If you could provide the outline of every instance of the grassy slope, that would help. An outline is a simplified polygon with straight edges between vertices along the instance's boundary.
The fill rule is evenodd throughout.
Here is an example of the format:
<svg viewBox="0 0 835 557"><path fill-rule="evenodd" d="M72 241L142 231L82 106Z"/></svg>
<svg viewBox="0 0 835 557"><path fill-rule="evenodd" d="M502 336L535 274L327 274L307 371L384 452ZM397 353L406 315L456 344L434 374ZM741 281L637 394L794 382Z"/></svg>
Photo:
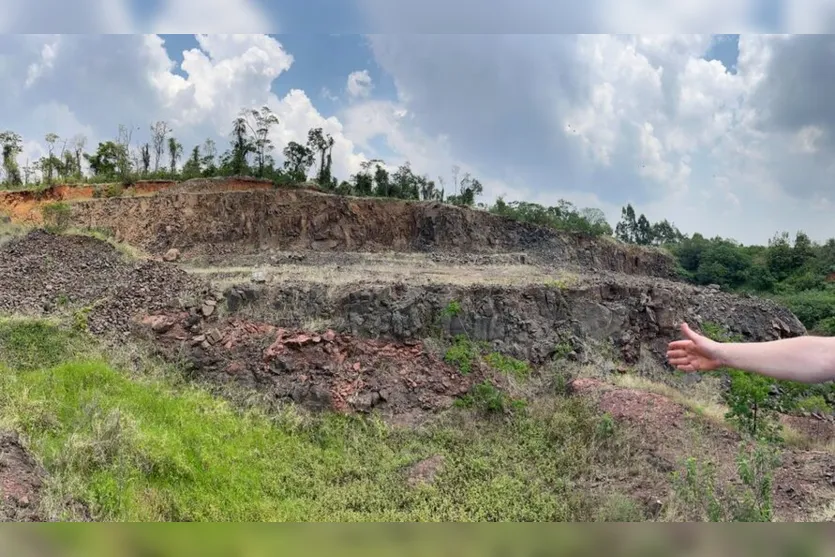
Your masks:
<svg viewBox="0 0 835 557"><path fill-rule="evenodd" d="M443 422L420 431L394 430L373 419L354 419L333 415L312 418L290 409L275 417L256 410L242 411L169 373L144 373L140 377L117 371L86 336L46 321L0 320L0 421L22 433L50 476L43 504L47 519L70 519L65 502L71 498L87 503L95 520L335 521L374 520L541 520L640 519L635 505L614 493L604 501L585 495L576 483L615 458L611 428L581 400L557 398L539 408L530 408L512 417L475 418L474 411L457 410ZM409 465L437 453L445 457L445 467L432 486L409 487L404 474Z"/></svg>

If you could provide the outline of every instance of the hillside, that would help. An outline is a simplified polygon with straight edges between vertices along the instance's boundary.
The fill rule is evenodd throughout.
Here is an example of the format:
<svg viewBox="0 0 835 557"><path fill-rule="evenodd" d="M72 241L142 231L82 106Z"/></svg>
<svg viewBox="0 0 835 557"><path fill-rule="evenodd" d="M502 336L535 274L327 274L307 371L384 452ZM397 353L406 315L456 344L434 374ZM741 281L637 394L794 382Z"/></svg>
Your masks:
<svg viewBox="0 0 835 557"><path fill-rule="evenodd" d="M663 251L536 225L469 208L438 203L339 196L309 188L277 187L254 179L200 180L180 183L139 183L129 188L64 188L0 194L0 209L15 230L0 242L0 363L3 369L2 452L4 519L59 520L704 520L709 497L719 497L724 520L804 520L827 515L835 498L830 450L835 427L828 414L829 388L777 384L762 415L782 424L782 439L752 448L743 426L726 418L725 394L735 386L726 373L687 376L671 371L662 355L682 319L713 336L759 341L803 335L807 329L791 311L771 300L681 281L675 259ZM716 464L716 485L708 486L701 471L690 484L674 480L691 458ZM763 465L751 484L740 483L735 463L739 448ZM757 497L740 507L734 489Z"/></svg>

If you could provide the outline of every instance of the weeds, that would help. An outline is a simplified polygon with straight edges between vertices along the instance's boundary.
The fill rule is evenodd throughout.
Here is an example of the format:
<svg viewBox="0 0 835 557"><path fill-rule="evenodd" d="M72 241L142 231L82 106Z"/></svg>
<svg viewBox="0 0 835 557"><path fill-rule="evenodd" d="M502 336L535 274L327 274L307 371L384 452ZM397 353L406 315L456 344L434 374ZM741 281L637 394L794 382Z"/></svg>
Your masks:
<svg viewBox="0 0 835 557"><path fill-rule="evenodd" d="M467 375L471 373L479 355L478 347L464 335L458 335L451 346L446 351L444 355L444 361L451 365L457 367L462 374Z"/></svg>
<svg viewBox="0 0 835 557"><path fill-rule="evenodd" d="M530 366L527 362L510 357L497 352L492 352L485 357L485 362L493 368L505 374L513 376L520 379L524 379L530 376L531 370Z"/></svg>
<svg viewBox="0 0 835 557"><path fill-rule="evenodd" d="M773 447L767 444L759 443L752 446L745 444L741 445L737 460L737 472L741 486L726 485L720 492L716 484L716 471L713 463L703 463L692 457L686 460L684 470L674 473L673 483L677 501L682 507L679 511L686 520L706 520L712 522L770 522L773 517L772 487L774 470L779 464L779 456Z"/></svg>
<svg viewBox="0 0 835 557"><path fill-rule="evenodd" d="M456 400L456 405L463 408L474 408L487 413L505 413L515 409L522 409L525 405L525 401L514 399L494 386L490 381L486 380L473 386L468 394Z"/></svg>

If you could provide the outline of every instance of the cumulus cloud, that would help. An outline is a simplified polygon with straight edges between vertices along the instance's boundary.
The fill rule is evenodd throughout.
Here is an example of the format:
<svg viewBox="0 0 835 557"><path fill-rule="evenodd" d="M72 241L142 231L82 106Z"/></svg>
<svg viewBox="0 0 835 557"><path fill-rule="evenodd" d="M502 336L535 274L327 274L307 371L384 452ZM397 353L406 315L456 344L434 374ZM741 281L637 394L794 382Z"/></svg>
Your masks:
<svg viewBox="0 0 835 557"><path fill-rule="evenodd" d="M354 143L345 136L339 119L323 117L303 90L294 89L281 98L272 92L271 86L295 61L276 39L263 35L197 35L198 48L183 52L183 61L179 68L166 51L162 39L155 35L128 35L124 36L61 36L59 48L51 49L54 37L4 37L2 47L18 53L15 62L0 69L4 83L14 84L0 101L0 110L6 116L5 125L21 133L28 145L23 156L35 156L43 150L38 146L47 132L57 132L63 139L79 133L86 134L89 148L99 141L115 138L119 123L132 128L134 145L147 141L151 122L165 119L173 127L175 136L188 148L210 137L216 140L220 149L225 148L233 120L242 108L270 107L280 119L273 132L277 160L282 160L281 148L290 140L304 142L309 128L320 127L334 137L334 170L337 175L346 176L358 170L364 155L355 152Z"/></svg>
<svg viewBox="0 0 835 557"><path fill-rule="evenodd" d="M366 69L361 71L355 71L348 75L346 89L350 97L354 98L363 97L368 97L373 87L372 80L368 71Z"/></svg>

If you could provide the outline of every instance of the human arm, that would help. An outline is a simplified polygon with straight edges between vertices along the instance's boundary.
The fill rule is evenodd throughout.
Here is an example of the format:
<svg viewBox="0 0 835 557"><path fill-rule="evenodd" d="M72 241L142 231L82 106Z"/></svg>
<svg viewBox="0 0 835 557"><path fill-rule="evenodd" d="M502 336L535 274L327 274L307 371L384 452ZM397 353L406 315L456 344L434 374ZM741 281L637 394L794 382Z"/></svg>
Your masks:
<svg viewBox="0 0 835 557"><path fill-rule="evenodd" d="M680 328L685 339L671 342L668 346L667 358L670 363L683 371L709 371L723 366L756 373L777 379L796 381L806 383L816 383L835 379L835 337L825 337L805 336L758 343L720 343L693 332L685 322Z"/></svg>

